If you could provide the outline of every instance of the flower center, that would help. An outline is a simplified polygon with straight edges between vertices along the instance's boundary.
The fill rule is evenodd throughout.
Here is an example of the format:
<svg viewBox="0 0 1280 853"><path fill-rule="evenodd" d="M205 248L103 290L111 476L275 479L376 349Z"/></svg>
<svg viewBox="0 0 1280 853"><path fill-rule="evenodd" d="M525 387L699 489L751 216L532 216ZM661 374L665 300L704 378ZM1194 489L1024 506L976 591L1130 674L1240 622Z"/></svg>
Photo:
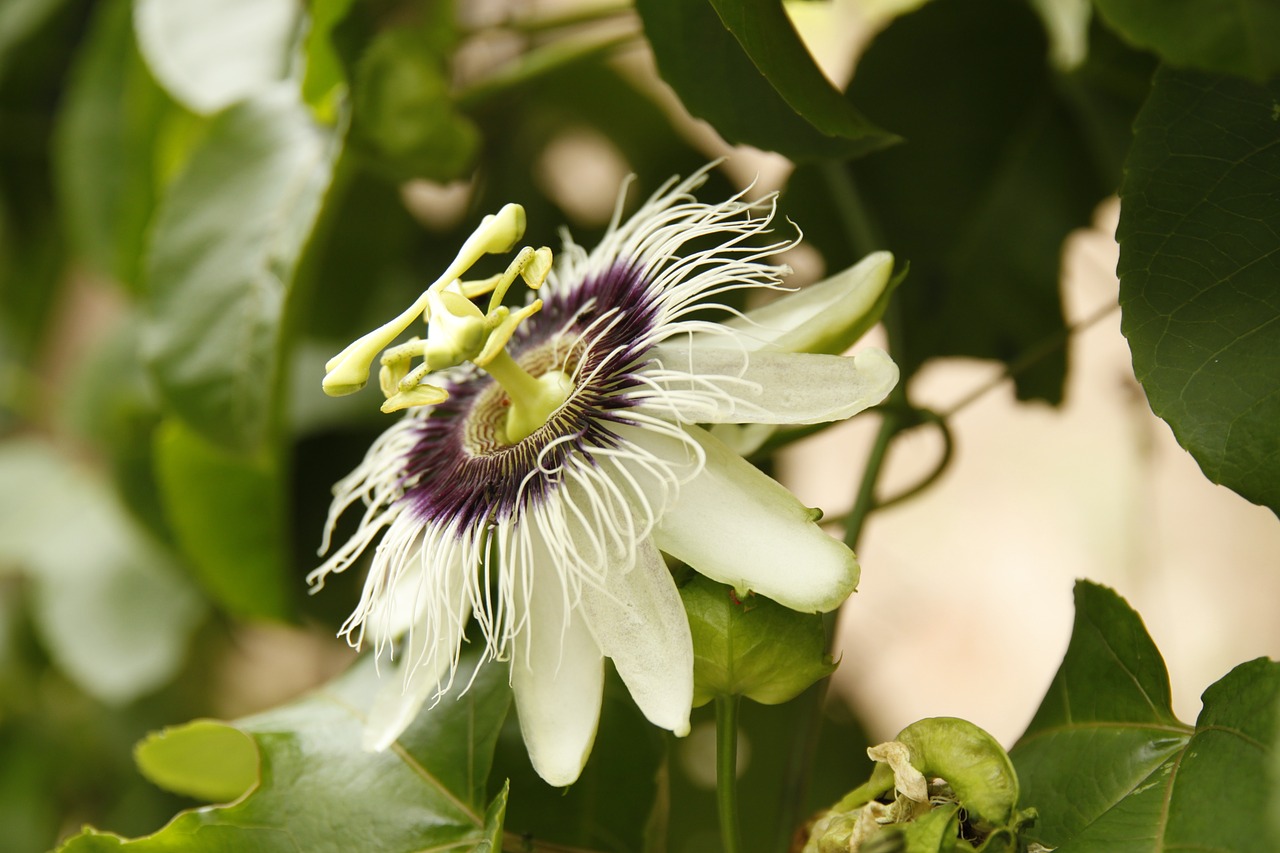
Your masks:
<svg viewBox="0 0 1280 853"><path fill-rule="evenodd" d="M520 366L505 349L519 324L543 308L540 298L515 312L500 303L517 277L536 291L549 275L553 256L549 248L521 248L504 273L480 281L463 281L460 277L483 255L509 252L524 234L525 214L520 205L508 204L496 215L486 216L442 275L405 312L357 340L327 363L323 390L334 397L352 393L366 385L373 358L381 351L379 382L386 400L381 408L388 413L416 406L439 404L449 397L445 388L426 382L427 375L472 361L501 385L510 402L504 426L508 443L515 444L532 434L567 400L575 388L568 374L551 369L536 378ZM400 345L389 346L419 315L429 324L426 339L415 337ZM483 294L491 294L487 310L483 312L470 300Z"/></svg>

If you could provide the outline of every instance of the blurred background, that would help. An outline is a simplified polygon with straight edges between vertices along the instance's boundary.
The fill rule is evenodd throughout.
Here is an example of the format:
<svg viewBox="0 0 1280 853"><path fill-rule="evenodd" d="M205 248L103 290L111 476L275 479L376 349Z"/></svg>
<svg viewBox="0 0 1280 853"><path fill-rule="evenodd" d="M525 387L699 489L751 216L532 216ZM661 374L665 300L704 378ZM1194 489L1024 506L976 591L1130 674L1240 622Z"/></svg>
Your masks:
<svg viewBox="0 0 1280 853"><path fill-rule="evenodd" d="M344 669L355 654L334 636L359 589L355 571L311 598L302 579L314 565L331 484L356 464L383 424L371 391L338 402L322 397L318 382L325 357L413 297L482 214L514 199L530 210L530 242L554 245L562 223L586 246L604 229L625 175L638 174L633 199L713 158L725 157L703 195L710 199L747 185L782 193L782 211L815 240L788 255L799 286L842 268L851 247L829 250L830 211L810 204L789 159L725 141L686 110L660 77L635 15L624 6L537 2L458 3L456 25L412 27L407 22L453 17L442 3L311 4L315 16L332 13L334 79L351 76L356 114L312 239L298 251L277 368L246 385L272 406L261 445L234 453L186 429L156 385L173 379L155 353L185 353L181 337L155 343L154 324L167 310L153 284L168 262L157 234L173 237L185 167L227 123L231 94L194 106L163 61L196 49L151 17L156 5L112 0L0 0L0 427L0 847L21 853L46 849L87 822L129 835L151 832L189 802L155 789L133 769L131 746L149 731L197 717L237 718L287 701ZM925 715L965 716L1011 745L1034 712L1065 650L1072 620L1071 583L1081 576L1113 586L1140 612L1169 665L1178 716L1194 720L1201 690L1241 660L1280 653L1280 531L1272 513L1208 482L1148 407L1118 326L1115 229L1117 203L1103 199L1062 245L1061 313L1072 333L1052 356L1071 366L1057 404L1015 393L1003 363L971 357L930 357L909 381L911 402L949 416L955 456L930 489L873 515L859 544L864 580L839 620L835 688L873 744ZM878 424L870 414L789 447L775 460L777 476L836 523L850 507ZM843 89L868 38L911 4L844 0L789 5L794 22L829 79ZM894 444L878 492L888 498L928 475L944 451L938 433L921 426ZM677 747L690 784L708 788L705 729ZM331 127L348 120L319 82L307 106ZM249 52L231 75L290 75ZM1071 54L1071 32L1049 30L1041 50ZM884 342L879 328L860 345Z"/></svg>

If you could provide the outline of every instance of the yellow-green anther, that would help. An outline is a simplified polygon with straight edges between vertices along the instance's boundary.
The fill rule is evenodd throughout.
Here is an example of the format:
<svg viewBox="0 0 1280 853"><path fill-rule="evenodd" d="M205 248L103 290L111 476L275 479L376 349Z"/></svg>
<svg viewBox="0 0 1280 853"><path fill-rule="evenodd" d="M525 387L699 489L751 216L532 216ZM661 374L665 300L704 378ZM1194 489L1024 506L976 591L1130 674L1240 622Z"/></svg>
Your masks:
<svg viewBox="0 0 1280 853"><path fill-rule="evenodd" d="M448 399L448 393L442 388L427 384L421 384L405 391L400 391L389 398L381 405L381 411L388 414L407 408L426 405L434 405Z"/></svg>
<svg viewBox="0 0 1280 853"><path fill-rule="evenodd" d="M553 262L553 255L550 247L541 247L535 251L534 257L527 267L522 271L522 275L527 285L532 289L536 290L540 288L550 273Z"/></svg>
<svg viewBox="0 0 1280 853"><path fill-rule="evenodd" d="M389 398L398 393L399 381L407 371L408 361L391 364L381 364L379 372L379 385L384 398Z"/></svg>

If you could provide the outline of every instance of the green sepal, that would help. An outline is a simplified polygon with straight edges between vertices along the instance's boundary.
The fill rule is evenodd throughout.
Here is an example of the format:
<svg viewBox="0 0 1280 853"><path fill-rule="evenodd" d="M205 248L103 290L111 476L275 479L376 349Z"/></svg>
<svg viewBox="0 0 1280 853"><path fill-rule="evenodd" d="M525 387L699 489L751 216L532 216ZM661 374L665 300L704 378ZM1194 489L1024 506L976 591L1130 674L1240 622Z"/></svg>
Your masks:
<svg viewBox="0 0 1280 853"><path fill-rule="evenodd" d="M751 594L739 597L732 588L697 576L679 590L689 619L694 648L694 707L698 707L718 697L744 696L762 704L779 704L790 700L809 686L834 671L837 666L826 652L825 633L821 615L796 612L764 597Z"/></svg>

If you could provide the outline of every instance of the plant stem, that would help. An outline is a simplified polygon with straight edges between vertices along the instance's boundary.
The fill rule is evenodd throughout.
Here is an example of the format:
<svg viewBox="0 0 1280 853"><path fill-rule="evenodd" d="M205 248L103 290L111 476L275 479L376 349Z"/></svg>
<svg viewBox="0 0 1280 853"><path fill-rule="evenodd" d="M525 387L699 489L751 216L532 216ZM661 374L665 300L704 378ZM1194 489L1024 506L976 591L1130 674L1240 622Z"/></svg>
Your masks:
<svg viewBox="0 0 1280 853"><path fill-rule="evenodd" d="M573 65L608 56L621 47L634 43L639 45L641 36L638 32L629 32L591 40L562 40L534 49L458 93L454 101L463 109L471 109L498 95L543 76Z"/></svg>
<svg viewBox="0 0 1280 853"><path fill-rule="evenodd" d="M1098 323L1119 309L1118 303L1108 302L1091 314L1043 339L1022 353L994 378L981 384L949 408L939 414L940 419L947 420L1005 382L1020 375L1057 350L1063 348L1072 337Z"/></svg>
<svg viewBox="0 0 1280 853"><path fill-rule="evenodd" d="M873 221L869 215L860 193L848 171L848 166L844 161L828 160L820 164L820 169L825 179L833 203L856 256L861 257L883 247L883 242Z"/></svg>
<svg viewBox="0 0 1280 853"><path fill-rule="evenodd" d="M889 447L894 437L899 432L900 414L888 407L883 412L878 432L868 456L866 466L856 494L853 506L846 517L844 541L851 549L856 548L867 518L876 507L875 500L875 488L885 461Z"/></svg>
<svg viewBox="0 0 1280 853"><path fill-rule="evenodd" d="M599 5L556 14L548 14L540 16L531 16L513 17L503 22L502 27L526 34L536 34L550 30L598 23L633 13L633 5L629 2L619 2L611 5Z"/></svg>
<svg viewBox="0 0 1280 853"><path fill-rule="evenodd" d="M721 836L724 853L741 853L742 848L740 824L738 818L737 783L737 713L740 700L739 696L720 696L715 699L717 746L716 750L717 802Z"/></svg>

